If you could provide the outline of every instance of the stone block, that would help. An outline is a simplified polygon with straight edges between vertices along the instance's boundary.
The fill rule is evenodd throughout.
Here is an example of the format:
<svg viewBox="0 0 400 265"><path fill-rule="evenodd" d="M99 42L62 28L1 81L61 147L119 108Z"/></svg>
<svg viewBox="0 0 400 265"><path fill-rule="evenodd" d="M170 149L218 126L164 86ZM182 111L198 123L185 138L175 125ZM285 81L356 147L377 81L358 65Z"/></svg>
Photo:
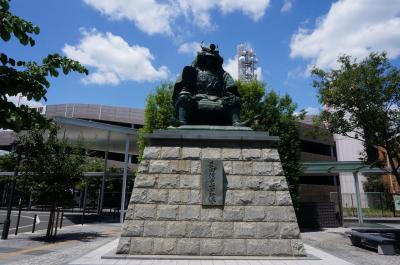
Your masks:
<svg viewBox="0 0 400 265"><path fill-rule="evenodd" d="M180 152L181 148L179 147L162 147L161 150L160 155L160 159L180 159Z"/></svg>
<svg viewBox="0 0 400 265"><path fill-rule="evenodd" d="M169 237L185 237L187 234L187 230L188 222L180 221L178 222L169 222L167 223L166 232L166 236Z"/></svg>
<svg viewBox="0 0 400 265"><path fill-rule="evenodd" d="M221 239L201 239L200 242L200 255L210 256L217 255L222 255L223 253L223 240Z"/></svg>
<svg viewBox="0 0 400 265"><path fill-rule="evenodd" d="M265 217L264 208L263 206L247 206L243 208L245 209L245 215L244 220L247 221L260 221L264 220Z"/></svg>
<svg viewBox="0 0 400 265"><path fill-rule="evenodd" d="M171 173L170 161L166 160L151 160L150 163L149 168L149 172L152 173Z"/></svg>
<svg viewBox="0 0 400 265"><path fill-rule="evenodd" d="M293 207L289 206L279 206L281 207L275 206L267 206L265 210L266 214L266 220L268 221L279 222L284 221L282 222L287 222L296 221L296 218L295 213Z"/></svg>
<svg viewBox="0 0 400 265"><path fill-rule="evenodd" d="M232 164L233 171L232 174L239 175L251 175L252 171L252 166L253 162L249 161L233 161Z"/></svg>
<svg viewBox="0 0 400 265"><path fill-rule="evenodd" d="M252 148L250 149L242 149L242 159L245 160L257 160L261 158L261 150L259 149Z"/></svg>
<svg viewBox="0 0 400 265"><path fill-rule="evenodd" d="M199 255L200 253L200 241L199 239L187 238L180 238L178 239L177 240L177 254L180 255Z"/></svg>
<svg viewBox="0 0 400 265"><path fill-rule="evenodd" d="M292 202L291 197L289 191L276 191L276 205L283 206L287 206L292 205Z"/></svg>
<svg viewBox="0 0 400 265"><path fill-rule="evenodd" d="M294 256L306 256L306 252L303 244L301 240L293 239L291 241L292 252Z"/></svg>
<svg viewBox="0 0 400 265"><path fill-rule="evenodd" d="M168 198L168 190L164 189L149 189L148 191L147 198L147 202L150 203L163 203L167 202Z"/></svg>
<svg viewBox="0 0 400 265"><path fill-rule="evenodd" d="M219 208L202 208L201 211L201 220L206 221L222 221L223 219L223 210Z"/></svg>
<svg viewBox="0 0 400 265"><path fill-rule="evenodd" d="M142 220L130 220L129 222L125 222L121 233L121 237L135 237L142 236L143 234L144 225L144 221Z"/></svg>
<svg viewBox="0 0 400 265"><path fill-rule="evenodd" d="M270 252L270 249L271 245L269 240L265 239L248 239L246 240L247 246L247 255L266 256L268 256Z"/></svg>
<svg viewBox="0 0 400 265"><path fill-rule="evenodd" d="M146 203L147 201L147 199L148 189L136 188L135 187L132 191L131 197L130 200L130 204L139 203Z"/></svg>
<svg viewBox="0 0 400 265"><path fill-rule="evenodd" d="M258 223L257 224L257 237L260 238L268 239L271 238L280 238L279 223L271 222L260 222Z"/></svg>
<svg viewBox="0 0 400 265"><path fill-rule="evenodd" d="M156 215L156 205L146 204L136 204L134 210L134 218L136 219L140 219L151 220L155 219Z"/></svg>
<svg viewBox="0 0 400 265"><path fill-rule="evenodd" d="M263 177L257 176L243 176L242 179L242 187L243 189L258 190L262 189L262 188L264 185L263 181Z"/></svg>
<svg viewBox="0 0 400 265"><path fill-rule="evenodd" d="M133 255L148 254L152 254L153 250L153 238L136 237L132 237L131 239L130 252L129 254Z"/></svg>
<svg viewBox="0 0 400 265"><path fill-rule="evenodd" d="M269 176L273 176L274 174L273 162L253 162L253 169L252 171L254 175L260 175Z"/></svg>
<svg viewBox="0 0 400 265"><path fill-rule="evenodd" d="M169 190L169 196L168 200L169 204L183 204L184 202L183 195L181 195L185 192L182 190L174 189L170 189L172 190Z"/></svg>
<svg viewBox="0 0 400 265"><path fill-rule="evenodd" d="M180 175L180 182L179 187L185 189L185 188L190 189L200 189L200 175Z"/></svg>
<svg viewBox="0 0 400 265"><path fill-rule="evenodd" d="M284 175L284 172L282 166L280 162L272 162L273 173L275 176Z"/></svg>
<svg viewBox="0 0 400 265"><path fill-rule="evenodd" d="M134 205L129 205L127 210L126 212L125 219L128 220L133 220L134 218Z"/></svg>
<svg viewBox="0 0 400 265"><path fill-rule="evenodd" d="M191 162L190 169L190 173L193 174L201 174L201 165L200 161L191 161L190 164Z"/></svg>
<svg viewBox="0 0 400 265"><path fill-rule="evenodd" d="M179 220L191 220L196 221L200 220L200 214L201 206L199 205L180 205L179 208Z"/></svg>
<svg viewBox="0 0 400 265"><path fill-rule="evenodd" d="M181 158L184 159L196 160L200 159L201 155L201 148L193 147L183 147L181 150Z"/></svg>
<svg viewBox="0 0 400 265"><path fill-rule="evenodd" d="M230 189L243 189L242 178L242 176L238 175L228 175L227 178L227 188Z"/></svg>
<svg viewBox="0 0 400 265"><path fill-rule="evenodd" d="M146 146L143 152L143 156L142 159L158 159L160 155L161 147L152 146L148 146L147 148Z"/></svg>
<svg viewBox="0 0 400 265"><path fill-rule="evenodd" d="M291 240L274 239L270 239L270 247L269 251L271 256L291 256L293 255L291 243Z"/></svg>
<svg viewBox="0 0 400 265"><path fill-rule="evenodd" d="M177 188L179 187L179 178L180 178L178 174L161 174L158 176L157 183L158 188L164 189Z"/></svg>
<svg viewBox="0 0 400 265"><path fill-rule="evenodd" d="M142 159L142 160L139 165L138 168L138 173L147 173L149 169L149 165L150 161L145 159Z"/></svg>
<svg viewBox="0 0 400 265"><path fill-rule="evenodd" d="M188 204L193 204L197 205L202 203L201 194L201 190L188 190Z"/></svg>
<svg viewBox="0 0 400 265"><path fill-rule="evenodd" d="M276 204L275 203L275 192L273 191L255 191L254 194L254 205L262 205L267 206Z"/></svg>
<svg viewBox="0 0 400 265"><path fill-rule="evenodd" d="M257 223L255 222L238 222L234 223L234 237L237 238L255 238L257 230Z"/></svg>
<svg viewBox="0 0 400 265"><path fill-rule="evenodd" d="M163 237L165 236L166 222L162 221L145 221L144 224L144 229L143 236L146 237Z"/></svg>
<svg viewBox="0 0 400 265"><path fill-rule="evenodd" d="M288 187L286 179L284 176L270 176L268 177L264 177L265 182L264 180L265 185L264 189L266 190L277 191L281 191L288 190Z"/></svg>
<svg viewBox="0 0 400 265"><path fill-rule="evenodd" d="M249 205L253 204L254 200L254 191L246 190L235 190L233 191L234 205Z"/></svg>
<svg viewBox="0 0 400 265"><path fill-rule="evenodd" d="M279 226L280 234L280 238L285 239L299 239L300 235L300 231L297 223L291 222L281 222Z"/></svg>
<svg viewBox="0 0 400 265"><path fill-rule="evenodd" d="M157 214L157 220L176 220L178 215L178 205L158 205Z"/></svg>
<svg viewBox="0 0 400 265"><path fill-rule="evenodd" d="M225 239L224 242L224 255L235 256L239 256L246 255L247 250L246 249L246 240L244 239Z"/></svg>
<svg viewBox="0 0 400 265"><path fill-rule="evenodd" d="M142 174L140 174L135 178L134 187L139 188L154 188L155 186L156 180L156 176L154 175Z"/></svg>
<svg viewBox="0 0 400 265"><path fill-rule="evenodd" d="M170 160L169 163L170 173L190 173L191 169L191 161L189 160Z"/></svg>
<svg viewBox="0 0 400 265"><path fill-rule="evenodd" d="M223 213L223 217L224 221L242 221L244 218L244 208L241 206L225 206L224 209Z"/></svg>
<svg viewBox="0 0 400 265"><path fill-rule="evenodd" d="M131 238L127 237L123 237L121 234L121 236L118 243L116 254L129 254L131 241Z"/></svg>
<svg viewBox="0 0 400 265"><path fill-rule="evenodd" d="M153 253L156 255L167 255L176 254L177 248L177 239L173 238L155 238L154 241L154 248Z"/></svg>
<svg viewBox="0 0 400 265"><path fill-rule="evenodd" d="M232 169L233 164L232 166L232 161L223 161L223 165L224 173L227 174L232 174L233 168Z"/></svg>
<svg viewBox="0 0 400 265"><path fill-rule="evenodd" d="M189 222L188 227L188 237L195 238L200 238L211 237L211 223L209 222Z"/></svg>
<svg viewBox="0 0 400 265"><path fill-rule="evenodd" d="M267 161L280 161L279 153L278 153L277 149L262 149L261 152L261 156L262 160Z"/></svg>
<svg viewBox="0 0 400 265"><path fill-rule="evenodd" d="M241 158L241 149L237 148L223 148L222 151L222 159L225 160L240 160Z"/></svg>
<svg viewBox="0 0 400 265"><path fill-rule="evenodd" d="M221 148L203 148L201 154L201 158L204 159L221 159Z"/></svg>
<svg viewBox="0 0 400 265"><path fill-rule="evenodd" d="M214 238L231 238L233 235L233 222L212 222L211 229L211 236Z"/></svg>

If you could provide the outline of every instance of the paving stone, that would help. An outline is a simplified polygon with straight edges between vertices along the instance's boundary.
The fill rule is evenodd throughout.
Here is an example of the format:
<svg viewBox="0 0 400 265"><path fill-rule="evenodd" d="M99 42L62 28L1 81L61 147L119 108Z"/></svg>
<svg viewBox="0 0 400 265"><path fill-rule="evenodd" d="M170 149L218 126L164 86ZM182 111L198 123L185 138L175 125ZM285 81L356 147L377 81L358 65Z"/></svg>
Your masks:
<svg viewBox="0 0 400 265"><path fill-rule="evenodd" d="M133 237L131 239L130 249L130 253L128 253L132 255L145 254L152 254L153 250L153 238Z"/></svg>
<svg viewBox="0 0 400 265"><path fill-rule="evenodd" d="M237 148L223 148L222 151L222 159L225 160L240 160L241 158L241 149Z"/></svg>
<svg viewBox="0 0 400 265"><path fill-rule="evenodd" d="M247 250L246 249L246 240L244 239L225 239L223 245L224 243L224 255L228 255L237 256L246 255Z"/></svg>
<svg viewBox="0 0 400 265"><path fill-rule="evenodd" d="M148 146L144 148L143 155L142 159L158 159L160 154L161 148L162 147Z"/></svg>
<svg viewBox="0 0 400 265"><path fill-rule="evenodd" d="M180 159L180 152L181 148L179 147L162 147L161 150L160 155L160 159Z"/></svg>
<svg viewBox="0 0 400 265"><path fill-rule="evenodd" d="M179 182L180 176L177 174L160 174L158 177L157 182L158 188L164 189L171 188L178 188L179 186Z"/></svg>
<svg viewBox="0 0 400 265"><path fill-rule="evenodd" d="M242 221L244 218L244 208L241 206L225 206L224 209L223 213L223 217L224 221Z"/></svg>
<svg viewBox="0 0 400 265"><path fill-rule="evenodd" d="M176 254L177 248L177 239L173 238L165 238L159 239L161 238L155 238L154 241L154 249L153 253L157 255L167 255Z"/></svg>
<svg viewBox="0 0 400 265"><path fill-rule="evenodd" d="M222 255L223 253L223 240L221 239L201 239L200 242L200 255L205 255L209 256L218 255Z"/></svg>
<svg viewBox="0 0 400 265"><path fill-rule="evenodd" d="M200 253L200 240L198 239L184 238L180 238L178 239L177 240L177 254L180 255L199 255Z"/></svg>
<svg viewBox="0 0 400 265"><path fill-rule="evenodd" d="M146 237L164 237L165 235L166 222L162 221L145 221L144 224L144 229L143 236Z"/></svg>
<svg viewBox="0 0 400 265"><path fill-rule="evenodd" d="M214 238L229 238L233 237L233 222L212 222L211 227L211 236Z"/></svg>
<svg viewBox="0 0 400 265"><path fill-rule="evenodd" d="M178 215L178 205L158 205L157 208L157 220L176 220Z"/></svg>
<svg viewBox="0 0 400 265"><path fill-rule="evenodd" d="M257 160L261 158L261 151L260 149L256 149L252 148L250 149L242 149L242 159L245 160Z"/></svg>
<svg viewBox="0 0 400 265"><path fill-rule="evenodd" d="M255 222L235 222L234 225L234 237L237 238L255 238L257 230L257 223Z"/></svg>
<svg viewBox="0 0 400 265"><path fill-rule="evenodd" d="M280 236L279 223L273 222L261 222L257 223L257 237L260 238L268 239L271 238L279 238Z"/></svg>
<svg viewBox="0 0 400 265"><path fill-rule="evenodd" d="M200 189L200 182L201 176L199 175L180 175L180 183L179 187L182 188L196 189Z"/></svg>
<svg viewBox="0 0 400 265"><path fill-rule="evenodd" d="M184 159L189 159L193 160L200 159L201 155L201 148L193 147L183 147L181 151L181 158Z"/></svg>
<svg viewBox="0 0 400 265"><path fill-rule="evenodd" d="M248 206L244 207L245 211L245 215L244 220L247 221L261 221L265 219L264 207L260 206Z"/></svg>
<svg viewBox="0 0 400 265"><path fill-rule="evenodd" d="M151 220L155 219L156 215L156 205L146 204L136 204L135 207L134 212L135 210L134 217L136 219L142 219Z"/></svg>
<svg viewBox="0 0 400 265"><path fill-rule="evenodd" d="M187 234L187 230L188 222L183 221L179 221L177 222L169 222L167 223L166 232L166 236L169 237L185 237Z"/></svg>
<svg viewBox="0 0 400 265"><path fill-rule="evenodd" d="M233 170L232 174L239 175L251 175L252 171L252 166L253 162L247 161L249 162L239 161L233 161L232 164Z"/></svg>
<svg viewBox="0 0 400 265"><path fill-rule="evenodd" d="M135 181L134 186L137 188L154 188L155 186L156 180L156 176L154 175L143 174L139 174L135 179Z"/></svg>
<svg viewBox="0 0 400 265"><path fill-rule="evenodd" d="M189 222L188 225L188 232L187 236L193 238L198 238L211 237L211 223L209 222Z"/></svg>
<svg viewBox="0 0 400 265"><path fill-rule="evenodd" d="M204 159L221 159L221 148L203 148L201 154L201 158Z"/></svg>
<svg viewBox="0 0 400 265"><path fill-rule="evenodd" d="M201 206L193 205L180 205L179 208L179 220L191 220L196 221L200 220L200 212Z"/></svg>

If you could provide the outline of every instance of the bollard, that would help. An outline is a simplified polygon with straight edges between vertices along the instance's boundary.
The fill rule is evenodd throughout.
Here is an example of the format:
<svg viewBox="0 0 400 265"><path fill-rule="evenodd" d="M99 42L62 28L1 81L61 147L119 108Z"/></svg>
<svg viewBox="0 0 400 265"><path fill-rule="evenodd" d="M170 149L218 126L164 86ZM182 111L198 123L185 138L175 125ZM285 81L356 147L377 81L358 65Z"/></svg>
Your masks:
<svg viewBox="0 0 400 265"><path fill-rule="evenodd" d="M36 232L35 231L37 216L37 214L35 214L34 217L32 229L32 233Z"/></svg>
<svg viewBox="0 0 400 265"><path fill-rule="evenodd" d="M63 224L64 210L62 209L61 213L60 226L59 228L61 229Z"/></svg>
<svg viewBox="0 0 400 265"><path fill-rule="evenodd" d="M15 234L16 236L18 233L19 226L21 213L22 209L22 202L20 197L19 204L19 208L17 220Z"/></svg>

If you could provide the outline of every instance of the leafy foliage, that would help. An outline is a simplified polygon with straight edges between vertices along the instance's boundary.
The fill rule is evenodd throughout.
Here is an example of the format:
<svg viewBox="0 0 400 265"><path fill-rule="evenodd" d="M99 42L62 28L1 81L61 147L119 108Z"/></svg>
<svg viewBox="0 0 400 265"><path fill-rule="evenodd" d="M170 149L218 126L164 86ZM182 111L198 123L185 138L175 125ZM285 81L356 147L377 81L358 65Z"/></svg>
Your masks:
<svg viewBox="0 0 400 265"><path fill-rule="evenodd" d="M50 77L58 77L60 70L66 75L72 71L88 74L88 70L78 62L57 54L51 54L42 60L41 64L30 61L24 61L16 60L3 53L0 53L0 118L0 128L11 129L17 131L37 125L47 125L47 120L35 110L30 108L26 105L17 106L12 102L8 100L8 96L23 96L30 100L40 101L41 99L46 100L47 89L51 86L47 79ZM0 0L0 36L2 40L6 42L10 40L12 36L16 37L20 44L34 46L35 42L32 36L40 33L39 27L34 25L30 22L14 15L10 11L9 0Z"/></svg>
<svg viewBox="0 0 400 265"><path fill-rule="evenodd" d="M276 92L272 90L265 94L265 83L254 80L250 83L236 82L242 98L242 107L241 111L242 119L248 119L253 117L258 113L261 118L251 127L255 130L267 131L272 135L279 136L280 140L278 144L278 150L287 181L294 205L296 206L297 200L299 176L301 172L301 168L299 160L299 138L297 121L304 116L304 111L299 115L295 115L295 111L297 106L292 100L289 95L279 96Z"/></svg>
<svg viewBox="0 0 400 265"><path fill-rule="evenodd" d="M390 63L385 53L371 53L368 57L360 62L348 56L341 56L338 60L340 67L336 70L325 71L321 69L314 69L312 73L314 77L313 85L318 89L319 101L330 109L322 112L319 118L319 123L325 123L330 132L347 136L363 141L365 150L364 159L371 164L381 166L383 165L377 156L379 147L385 151L390 165L392 174L396 176L398 182L400 183L400 175L398 171L400 164L400 70Z"/></svg>
<svg viewBox="0 0 400 265"><path fill-rule="evenodd" d="M0 156L0 171L13 171L15 170L16 162L16 154L13 152L9 152L11 153L5 154Z"/></svg>

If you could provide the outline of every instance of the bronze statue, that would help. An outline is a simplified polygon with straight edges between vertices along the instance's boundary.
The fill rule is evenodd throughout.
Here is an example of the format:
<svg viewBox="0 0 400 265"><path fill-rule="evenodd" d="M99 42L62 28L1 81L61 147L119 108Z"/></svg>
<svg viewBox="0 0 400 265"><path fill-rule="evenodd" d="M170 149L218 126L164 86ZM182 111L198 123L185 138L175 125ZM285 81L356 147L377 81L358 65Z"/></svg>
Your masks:
<svg viewBox="0 0 400 265"><path fill-rule="evenodd" d="M219 54L218 48L213 43L208 47L201 47L201 51L197 53L196 58L190 66L185 66L180 77L179 77L174 86L173 97L173 102L175 110L176 125L224 125L243 126L240 122L240 105L241 107L240 95L232 77L223 68L223 59Z"/></svg>

